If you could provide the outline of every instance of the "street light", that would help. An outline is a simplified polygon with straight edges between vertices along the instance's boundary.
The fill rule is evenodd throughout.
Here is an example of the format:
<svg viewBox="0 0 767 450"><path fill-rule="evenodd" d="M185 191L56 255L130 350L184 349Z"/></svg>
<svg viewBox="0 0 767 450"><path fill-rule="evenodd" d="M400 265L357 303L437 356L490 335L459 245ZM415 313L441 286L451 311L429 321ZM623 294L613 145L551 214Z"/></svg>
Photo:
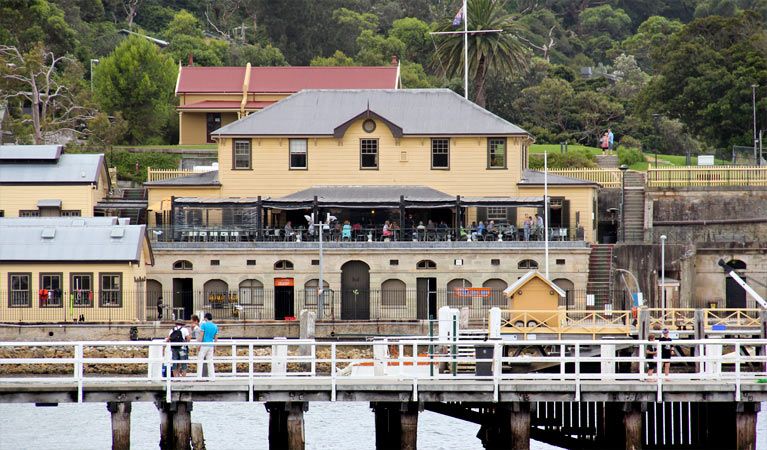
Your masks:
<svg viewBox="0 0 767 450"><path fill-rule="evenodd" d="M665 242L668 236L664 235L660 235L661 245L661 263L662 267L661 276L661 286L662 290L661 295L662 319L664 326L665 324L666 295L665 288Z"/></svg>
<svg viewBox="0 0 767 450"><path fill-rule="evenodd" d="M761 158L757 158L757 146L756 125L755 94L755 90L758 85L754 84L751 85L752 91L752 99L753 121L753 148L755 161L757 161L757 165L761 165Z"/></svg>
<svg viewBox="0 0 767 450"><path fill-rule="evenodd" d="M624 182L626 170L629 168L625 165L620 165L619 168L621 171L621 222L620 220L621 227L621 241L625 242L625 180Z"/></svg>
<svg viewBox="0 0 767 450"><path fill-rule="evenodd" d="M93 91L93 69L94 61L97 65L100 62L99 59L90 59L90 86L92 93Z"/></svg>

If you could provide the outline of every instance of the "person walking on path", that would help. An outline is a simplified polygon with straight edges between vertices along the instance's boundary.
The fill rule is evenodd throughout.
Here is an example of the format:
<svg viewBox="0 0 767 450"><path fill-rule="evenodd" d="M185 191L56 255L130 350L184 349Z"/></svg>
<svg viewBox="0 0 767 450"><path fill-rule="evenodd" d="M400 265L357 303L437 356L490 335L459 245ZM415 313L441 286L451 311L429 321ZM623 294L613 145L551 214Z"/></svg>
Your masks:
<svg viewBox="0 0 767 450"><path fill-rule="evenodd" d="M665 377L669 376L671 356L672 357L674 353L673 345L669 344L664 344L661 348L661 356L663 363L663 369ZM664 328L662 332L664 334L658 340L662 342L671 342L672 340L669 336L669 332L668 328Z"/></svg>
<svg viewBox="0 0 767 450"><path fill-rule="evenodd" d="M608 154L612 154L612 153L614 146L614 135L611 130L612 129L608 128Z"/></svg>
<svg viewBox="0 0 767 450"><path fill-rule="evenodd" d="M158 316L158 320L162 320L163 316L163 298L164 297L160 296L157 301L157 307L156 305Z"/></svg>
<svg viewBox="0 0 767 450"><path fill-rule="evenodd" d="M601 139L601 143L602 155L605 155L605 151L608 149L609 145L609 137L608 132L605 132Z"/></svg>
<svg viewBox="0 0 767 450"><path fill-rule="evenodd" d="M657 351L655 335L651 334L648 337L649 344L646 345L646 349L645 353L646 357L646 368L648 379L648 381L654 381L653 377L657 362L656 363Z"/></svg>
<svg viewBox="0 0 767 450"><path fill-rule="evenodd" d="M165 341L176 344L185 343L190 340L190 335L189 331L185 326L183 319L177 319L174 327L173 327ZM188 349L187 345L174 345L171 347L172 359L175 361L188 359ZM174 362L172 366L172 377L186 376L187 368L187 363L183 362Z"/></svg>
<svg viewBox="0 0 767 450"><path fill-rule="evenodd" d="M202 323L201 327L200 341L203 343L200 347L198 368L197 373L198 378L202 377L203 364L207 364L208 376L211 380L215 378L215 371L213 362L214 350L214 346L210 343L217 341L218 333L218 326L213 322L212 314L208 312L205 316L206 321ZM208 342L208 346L204 344Z"/></svg>

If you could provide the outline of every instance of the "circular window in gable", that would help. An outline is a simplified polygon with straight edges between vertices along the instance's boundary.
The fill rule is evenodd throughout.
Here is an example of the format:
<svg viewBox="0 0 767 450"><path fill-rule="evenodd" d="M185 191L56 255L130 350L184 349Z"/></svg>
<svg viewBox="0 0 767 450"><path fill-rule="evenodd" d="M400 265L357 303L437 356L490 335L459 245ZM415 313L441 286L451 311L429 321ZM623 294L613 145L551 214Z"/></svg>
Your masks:
<svg viewBox="0 0 767 450"><path fill-rule="evenodd" d="M362 127L365 132L370 133L374 132L376 128L376 124L374 120L370 119L367 119L363 122Z"/></svg>

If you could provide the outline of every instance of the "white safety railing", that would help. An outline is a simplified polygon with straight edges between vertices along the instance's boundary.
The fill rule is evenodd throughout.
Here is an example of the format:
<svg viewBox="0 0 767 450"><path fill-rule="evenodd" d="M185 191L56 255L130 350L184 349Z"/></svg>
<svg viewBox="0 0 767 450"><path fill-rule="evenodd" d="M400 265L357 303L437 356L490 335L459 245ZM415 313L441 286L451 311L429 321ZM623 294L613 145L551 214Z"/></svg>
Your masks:
<svg viewBox="0 0 767 450"><path fill-rule="evenodd" d="M532 382L537 386L570 384L576 401L580 400L583 386L616 382L653 383L658 401L662 401L664 386L675 381L720 387L727 393L734 386L735 400L740 401L742 385L767 382L766 339L720 339L660 341L614 340L532 340L528 341L407 339L369 342L319 342L311 340L238 340L215 342L216 379L224 379L228 382L217 389L241 389L231 380L246 382L249 387L249 401L253 401L254 386L281 380L300 380L302 384L315 383L318 390L330 390L331 401L335 401L338 380L343 379L346 390L353 381L385 380L408 385L412 392L412 401L418 401L418 383L426 380L449 383L458 380L492 383L494 400L499 400L499 386L506 382ZM199 364L199 359L172 360L170 347L184 344L133 341L107 342L0 342L0 384L46 385L52 383L71 383L77 387L77 402L83 402L83 389L89 385L162 383L165 387L167 401L171 401L173 389L180 383L197 380L195 375L184 377L163 376L162 367L169 376L173 363ZM662 345L671 345L680 351L669 360L675 370L667 376L663 374ZM476 366L476 374L457 373L457 367L468 364ZM96 356L116 353L120 350L137 352L145 356ZM634 363L635 371L617 372L618 363ZM654 347L658 356L650 359L645 358L647 345ZM108 372L131 366L128 374L110 374ZM479 356L463 356L466 348L473 348ZM654 368L655 376L648 378L646 364ZM600 371L591 373L583 370L598 366ZM220 367L230 365L230 370L221 372ZM540 372L558 366L558 371ZM15 357L26 352L35 356ZM200 343L188 343L194 350Z"/></svg>

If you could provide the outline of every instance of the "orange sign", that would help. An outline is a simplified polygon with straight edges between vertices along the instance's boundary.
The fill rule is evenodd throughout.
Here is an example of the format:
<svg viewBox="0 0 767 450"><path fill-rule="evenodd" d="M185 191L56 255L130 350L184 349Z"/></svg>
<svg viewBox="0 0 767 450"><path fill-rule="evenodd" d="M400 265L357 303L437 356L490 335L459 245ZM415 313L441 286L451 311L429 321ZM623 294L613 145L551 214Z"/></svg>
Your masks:
<svg viewBox="0 0 767 450"><path fill-rule="evenodd" d="M274 282L274 286L278 287L293 286L294 286L294 279L292 278L275 278Z"/></svg>
<svg viewBox="0 0 767 450"><path fill-rule="evenodd" d="M491 288L455 288L455 295L459 297L491 297Z"/></svg>

